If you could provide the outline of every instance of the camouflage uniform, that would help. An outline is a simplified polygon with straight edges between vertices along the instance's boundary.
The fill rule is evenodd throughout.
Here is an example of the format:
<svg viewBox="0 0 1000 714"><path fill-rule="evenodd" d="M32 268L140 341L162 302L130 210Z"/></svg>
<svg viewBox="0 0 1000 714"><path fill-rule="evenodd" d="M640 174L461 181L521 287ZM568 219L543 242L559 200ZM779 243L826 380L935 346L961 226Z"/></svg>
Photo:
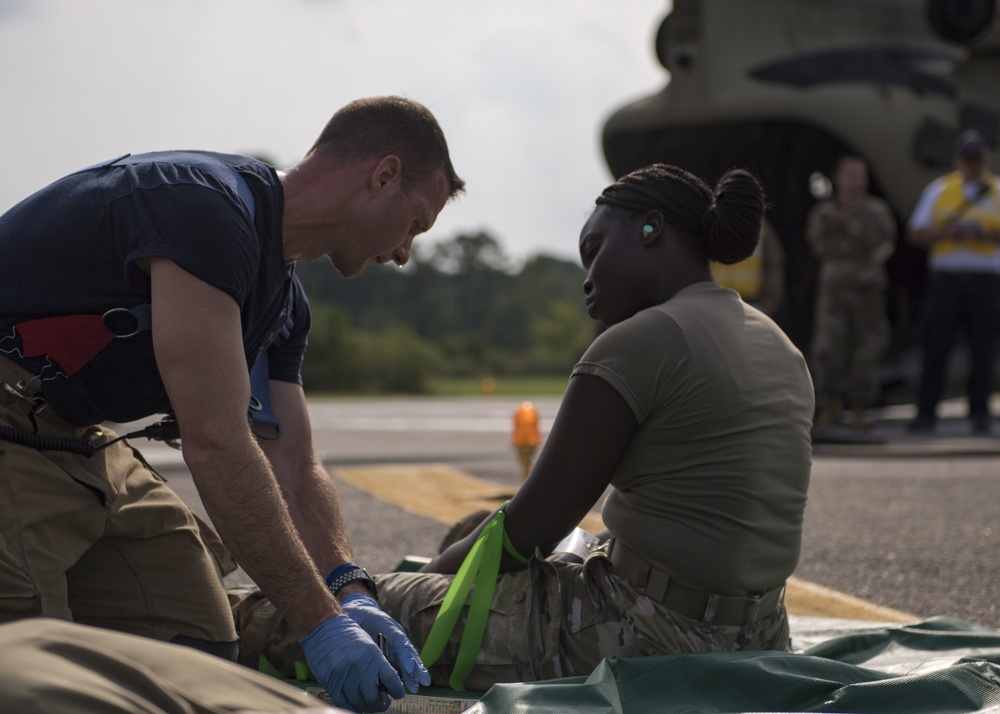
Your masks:
<svg viewBox="0 0 1000 714"><path fill-rule="evenodd" d="M642 595L629 583L618 576L605 552L597 551L582 564L533 558L526 569L502 575L497 582L482 644L466 686L470 690L485 691L496 682L532 681L589 674L602 659L733 650L788 650L789 642L787 617L782 603L773 612L755 622L739 648L741 626L712 626L703 632L701 621L688 618ZM453 577L428 573L394 573L377 577L381 606L404 627L416 645L425 642ZM459 624L439 660L430 670L434 683L446 687L464 629Z"/></svg>
<svg viewBox="0 0 1000 714"><path fill-rule="evenodd" d="M853 376L850 394L852 405L858 410L872 405L878 393L877 372L878 363L888 344L889 328L885 305L886 276L884 264L895 248L896 226L889 206L879 198L868 196L845 206L846 220L839 222L834 219L835 201L829 200L817 204L808 215L806 238L821 263L812 348L812 369L817 395L825 395L828 403L839 402L840 384L847 371L849 362L853 362Z"/></svg>
<svg viewBox="0 0 1000 714"><path fill-rule="evenodd" d="M740 644L741 626L714 626L703 632L702 622L679 614L637 592L633 585L617 576L609 558L600 549L581 564L533 557L526 569L502 575L497 581L481 649L465 686L469 690L486 691L495 683L531 681L589 674L602 659L735 650L788 650L790 646L788 623L783 602L769 615L758 618ZM304 661L302 650L283 617L258 590L244 597L234 594L234 616L240 637L240 663L257 669L262 655L267 663L289 678L301 677ZM430 573L402 572L376 576L381 607L400 623L418 647L425 642L453 577ZM437 663L429 668L434 684L447 687L463 631L461 620Z"/></svg>

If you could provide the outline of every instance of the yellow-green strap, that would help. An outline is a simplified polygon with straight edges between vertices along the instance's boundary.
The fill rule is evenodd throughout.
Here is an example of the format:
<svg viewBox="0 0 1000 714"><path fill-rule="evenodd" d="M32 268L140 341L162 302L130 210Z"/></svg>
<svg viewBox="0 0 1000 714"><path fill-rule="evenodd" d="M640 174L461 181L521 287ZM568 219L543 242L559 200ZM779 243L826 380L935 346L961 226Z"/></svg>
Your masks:
<svg viewBox="0 0 1000 714"><path fill-rule="evenodd" d="M502 511L488 527L489 532L486 539L479 571L476 577L477 584L473 592L459 649L449 683L454 690L461 690L475 663L475 658L481 647L498 575L502 551L504 517Z"/></svg>
<svg viewBox="0 0 1000 714"><path fill-rule="evenodd" d="M284 674L273 665L269 661L264 654L260 654L258 660L258 671L273 677L284 680L288 679ZM312 673L305 661L294 661L293 664L295 675L294 679L297 681L310 681L318 679Z"/></svg>
<svg viewBox="0 0 1000 714"><path fill-rule="evenodd" d="M430 632L421 652L421 657L426 667L431 667L443 652L455 628L463 606L473 585L477 585L473 593L459 649L449 683L454 690L461 690L474 665L476 656L481 646L498 574L502 551L506 550L519 561L525 564L529 561L512 547L504 529L506 502L491 521L486 525L463 562L446 594Z"/></svg>
<svg viewBox="0 0 1000 714"><path fill-rule="evenodd" d="M487 537L493 524L491 521L486 527L471 549L455 576L446 594L420 655L426 667L432 666L441 655L456 624L468 594L479 570Z"/></svg>
<svg viewBox="0 0 1000 714"><path fill-rule="evenodd" d="M507 535L506 528L503 531L503 547L506 552L522 564L527 565L530 560L518 552L514 547Z"/></svg>

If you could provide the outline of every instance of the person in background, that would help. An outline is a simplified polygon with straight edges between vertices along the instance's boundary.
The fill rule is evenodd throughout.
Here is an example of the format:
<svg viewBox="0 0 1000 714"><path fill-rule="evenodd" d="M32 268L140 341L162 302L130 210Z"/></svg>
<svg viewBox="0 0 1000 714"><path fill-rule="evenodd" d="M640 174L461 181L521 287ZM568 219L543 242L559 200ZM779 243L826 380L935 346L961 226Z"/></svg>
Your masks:
<svg viewBox="0 0 1000 714"><path fill-rule="evenodd" d="M890 330L886 310L885 297L888 281L884 265L894 251L897 237L896 222L887 202L869 193L868 165L861 157L846 155L837 160L832 175L834 196L815 205L807 217L806 239L820 263L817 302L811 351L811 367L820 408L815 421L816 428L826 428L836 423L842 408L841 390L844 379L850 375L850 403L853 414L851 426L858 431L872 427L866 412L876 401L879 389L878 365L889 343Z"/></svg>
<svg viewBox="0 0 1000 714"><path fill-rule="evenodd" d="M922 359L916 418L908 426L912 433L929 433L936 427L937 406L943 394L951 349L960 331L964 332L969 354L967 386L968 411L974 434L991 433L990 395L993 388L997 340L1000 333L1000 178L988 171L990 152L983 136L972 129L959 135L954 145L954 171L930 183L921 196L908 224L908 239L912 245L929 250L929 280L923 302Z"/></svg>
<svg viewBox="0 0 1000 714"><path fill-rule="evenodd" d="M772 225L764 218L758 247L750 257L731 265L715 262L710 264L712 277L719 285L736 290L744 300L774 319L784 298L785 280L785 254L777 233Z"/></svg>

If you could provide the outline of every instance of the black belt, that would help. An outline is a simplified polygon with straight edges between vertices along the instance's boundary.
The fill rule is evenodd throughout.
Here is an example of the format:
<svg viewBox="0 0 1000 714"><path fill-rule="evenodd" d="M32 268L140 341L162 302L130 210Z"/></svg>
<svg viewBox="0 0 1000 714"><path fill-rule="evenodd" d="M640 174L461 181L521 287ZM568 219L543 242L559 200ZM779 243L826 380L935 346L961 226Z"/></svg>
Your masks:
<svg viewBox="0 0 1000 714"><path fill-rule="evenodd" d="M703 628L717 626L752 625L755 620L772 614L783 600L785 583L767 591L739 596L724 596L693 589L680 584L664 571L657 568L617 539L612 539L609 551L609 557L618 575L630 582L639 592L664 605L669 609L691 619L702 621Z"/></svg>
<svg viewBox="0 0 1000 714"><path fill-rule="evenodd" d="M20 366L0 355L0 406L19 406L30 411L32 423L36 425L34 431L16 428L7 424L0 424L0 440L43 451L63 451L88 457L120 440L141 437L153 440L161 440L176 448L180 448L177 443L180 437L179 425L172 415L166 416L158 422L149 425L143 429L129 433L98 445L75 438L52 436L38 433L35 416L48 409L49 405L36 387L32 386L32 375Z"/></svg>

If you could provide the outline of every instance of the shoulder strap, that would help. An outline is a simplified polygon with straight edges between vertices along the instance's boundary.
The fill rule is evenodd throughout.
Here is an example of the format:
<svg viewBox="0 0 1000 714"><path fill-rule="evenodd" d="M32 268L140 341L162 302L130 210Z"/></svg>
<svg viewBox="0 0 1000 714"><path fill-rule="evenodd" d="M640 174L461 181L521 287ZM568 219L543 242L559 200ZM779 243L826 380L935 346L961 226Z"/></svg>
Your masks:
<svg viewBox="0 0 1000 714"><path fill-rule="evenodd" d="M214 177L222 183L228 186L235 192L251 218L255 215L255 201L249 185L245 178L234 168L206 154L194 152L168 151L147 153L136 155L129 154L103 166L124 165L158 161L166 163L174 163L195 168Z"/></svg>
<svg viewBox="0 0 1000 714"><path fill-rule="evenodd" d="M46 355L59 365L67 376L74 374L92 359L115 338L125 338L151 329L151 304L145 303L128 308L113 308L102 315L68 315L28 320L15 325L22 341L23 354L27 357ZM88 168L92 169L154 161L171 162L193 167L211 175L235 192L252 221L255 214L255 201L248 182L238 171L224 163L205 154L193 152L155 152L150 154L128 155Z"/></svg>

